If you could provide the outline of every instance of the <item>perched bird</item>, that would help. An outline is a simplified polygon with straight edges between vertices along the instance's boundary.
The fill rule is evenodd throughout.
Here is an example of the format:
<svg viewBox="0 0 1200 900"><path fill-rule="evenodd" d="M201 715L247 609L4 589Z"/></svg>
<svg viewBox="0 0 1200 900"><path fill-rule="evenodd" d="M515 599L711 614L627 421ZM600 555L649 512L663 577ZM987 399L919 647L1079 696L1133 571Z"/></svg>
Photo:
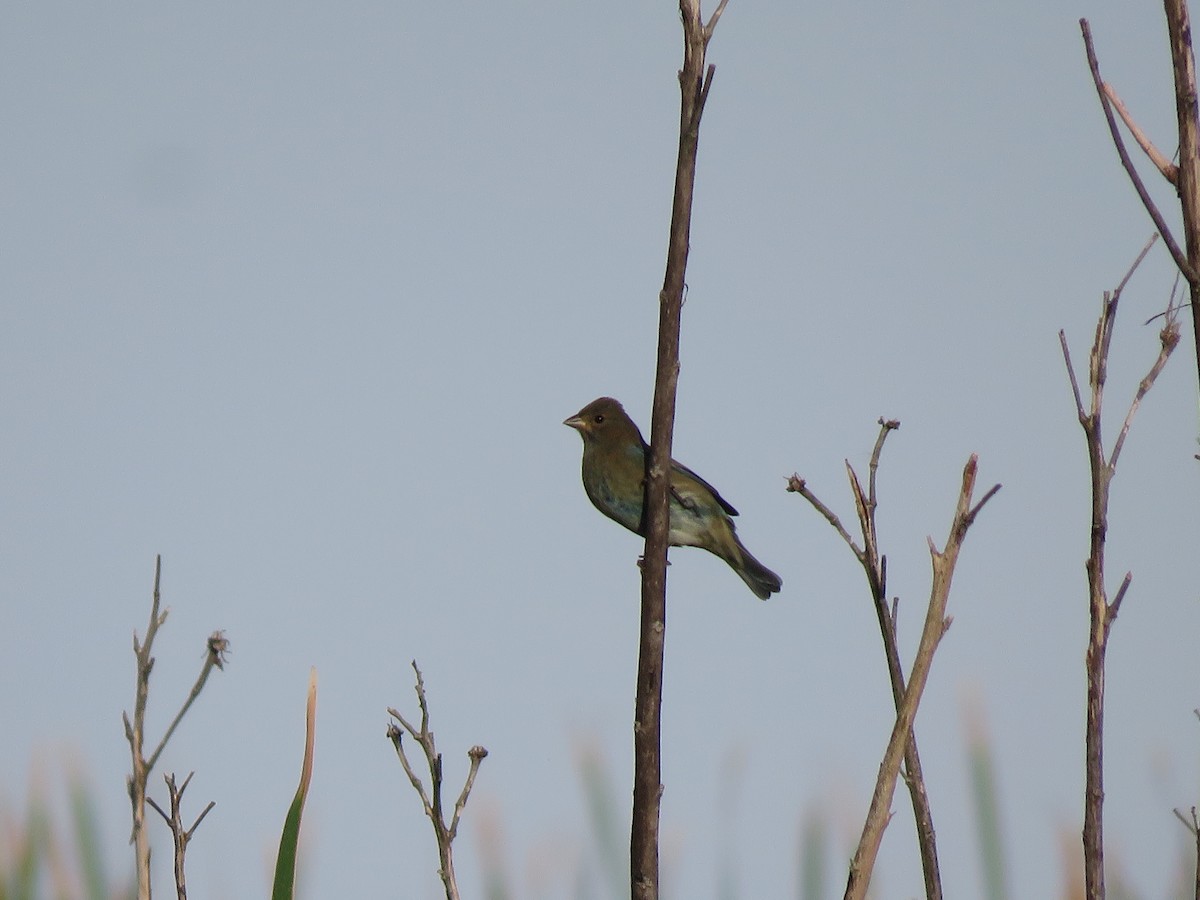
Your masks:
<svg viewBox="0 0 1200 900"><path fill-rule="evenodd" d="M644 505L650 451L638 428L617 400L602 396L562 423L577 430L583 438L582 481L589 499L599 511L637 534L645 536ZM781 578L755 559L738 539L731 517L739 514L713 487L688 468L671 460L669 511L670 518L669 544L673 546L693 546L703 548L726 561L758 597L764 600L781 589Z"/></svg>

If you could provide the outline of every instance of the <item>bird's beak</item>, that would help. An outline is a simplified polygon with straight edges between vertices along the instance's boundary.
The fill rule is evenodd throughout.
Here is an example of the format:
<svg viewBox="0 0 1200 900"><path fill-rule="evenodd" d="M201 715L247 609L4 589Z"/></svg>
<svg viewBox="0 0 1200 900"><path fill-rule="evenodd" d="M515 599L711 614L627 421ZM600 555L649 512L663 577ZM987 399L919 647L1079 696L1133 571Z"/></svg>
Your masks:
<svg viewBox="0 0 1200 900"><path fill-rule="evenodd" d="M579 415L575 415L564 420L562 424L580 431L584 429L585 422Z"/></svg>

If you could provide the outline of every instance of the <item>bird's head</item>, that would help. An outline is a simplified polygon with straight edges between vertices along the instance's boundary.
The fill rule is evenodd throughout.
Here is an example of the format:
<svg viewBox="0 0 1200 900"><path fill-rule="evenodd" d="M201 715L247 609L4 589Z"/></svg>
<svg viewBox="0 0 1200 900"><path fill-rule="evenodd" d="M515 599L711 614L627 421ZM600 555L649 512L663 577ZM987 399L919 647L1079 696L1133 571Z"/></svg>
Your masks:
<svg viewBox="0 0 1200 900"><path fill-rule="evenodd" d="M619 402L613 398L603 397L593 401L562 423L579 431L585 442L636 441L639 445L643 442L640 433Z"/></svg>

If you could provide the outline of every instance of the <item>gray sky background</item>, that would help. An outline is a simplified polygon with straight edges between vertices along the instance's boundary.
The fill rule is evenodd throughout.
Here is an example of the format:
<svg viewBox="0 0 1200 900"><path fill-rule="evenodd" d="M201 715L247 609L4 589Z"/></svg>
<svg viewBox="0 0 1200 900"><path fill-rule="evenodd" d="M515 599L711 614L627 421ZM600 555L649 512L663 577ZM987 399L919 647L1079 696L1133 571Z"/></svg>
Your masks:
<svg viewBox="0 0 1200 900"><path fill-rule="evenodd" d="M676 141L680 31L672 3L645 4L139 3L97 6L15 0L0 7L0 417L0 618L4 631L0 799L19 813L31 785L82 767L102 809L106 858L118 872L130 870L122 711L133 704L132 630L144 631L156 552L171 615L158 645L149 719L159 734L198 670L207 633L226 628L234 652L174 739L161 770L195 773L188 803L217 802L187 857L196 897L262 896L300 761L308 667L320 675L317 768L305 824L307 896L439 896L433 838L384 734L388 704L415 712L408 660L422 662L450 782L457 790L473 742L490 748L465 819L457 857L466 896L483 896L480 858L493 840L519 897L568 897L579 870L597 867L579 773L585 752L601 757L620 803L628 798L640 542L591 509L579 484L580 439L559 422L599 394L616 395L647 426ZM719 560L689 549L672 553L664 726L666 871L675 897L714 897L719 867L732 865L743 897L794 897L801 823L815 813L830 824L831 895L840 888L892 720L883 657L861 571L830 527L783 485L797 471L849 522L843 459L864 467L881 415L902 420L880 467L880 523L909 659L930 582L926 534L943 543L966 457L980 453L980 486L1005 485L971 532L950 599L954 623L938 654L917 724L949 897L981 891L969 791L967 721L981 717L995 752L1014 897L1055 896L1081 824L1088 470L1056 336L1065 327L1078 365L1085 363L1102 292L1116 284L1152 230L1114 155L1087 72L1076 19L1091 17L1106 75L1168 153L1175 128L1169 60L1160 6L1111 2L805 4L732 0L709 52L718 69L703 124L675 450L739 508L744 542L785 580L782 594L760 604ZM1170 808L1196 804L1200 706L1195 359L1184 343L1141 409L1117 473L1110 536L1110 583L1136 576L1111 641L1107 730L1108 857L1146 897L1164 897L1188 843ZM1124 294L1108 389L1110 438L1157 348L1157 327L1140 324L1165 306L1174 271L1158 247ZM922 890L907 798L900 795L878 868L879 897L916 897ZM159 869L167 875L168 835L156 825Z"/></svg>

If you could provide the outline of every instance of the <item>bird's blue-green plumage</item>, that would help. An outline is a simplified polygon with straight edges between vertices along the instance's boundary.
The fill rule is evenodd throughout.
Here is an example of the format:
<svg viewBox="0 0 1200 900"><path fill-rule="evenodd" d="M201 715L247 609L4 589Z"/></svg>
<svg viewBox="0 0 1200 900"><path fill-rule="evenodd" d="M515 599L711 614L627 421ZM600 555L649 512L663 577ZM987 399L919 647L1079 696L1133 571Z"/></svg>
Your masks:
<svg viewBox="0 0 1200 900"><path fill-rule="evenodd" d="M594 401L564 423L578 430L583 439L582 481L589 499L603 513L628 529L645 535L644 511L646 478L649 450L640 432L618 401L605 397ZM711 485L693 471L673 460L670 479L670 520L669 543L674 546L694 546L703 548L725 560L760 598L765 599L782 588L779 577L756 560L739 541L731 517L739 514Z"/></svg>

